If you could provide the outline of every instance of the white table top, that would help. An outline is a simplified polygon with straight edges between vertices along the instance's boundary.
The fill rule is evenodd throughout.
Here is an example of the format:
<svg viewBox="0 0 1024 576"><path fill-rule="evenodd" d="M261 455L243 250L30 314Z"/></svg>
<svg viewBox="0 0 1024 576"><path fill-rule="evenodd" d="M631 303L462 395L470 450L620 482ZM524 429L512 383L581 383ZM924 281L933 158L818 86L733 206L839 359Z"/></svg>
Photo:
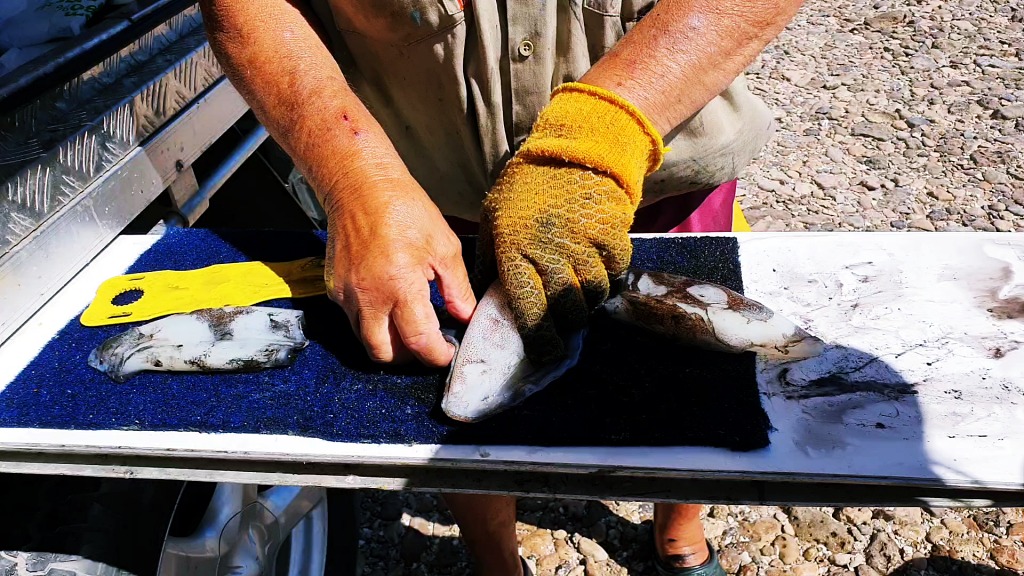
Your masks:
<svg viewBox="0 0 1024 576"><path fill-rule="evenodd" d="M632 448L349 444L296 436L179 432L0 429L0 466L9 470L179 477L248 481L253 464L315 463L366 466L417 467L562 472L698 479L760 480L1016 490L1024 489L1024 237L1009 234L809 233L737 233L746 294L787 316L831 344L828 352L820 358L783 365L758 360L758 379L764 405L774 427L769 447L749 453L698 447ZM54 334L87 305L101 281L123 272L158 237L125 235L115 241L0 348L0 390L14 379ZM304 480L291 471L277 480L338 485L313 471ZM217 459L218 471L197 477L195 460ZM116 457L160 457L162 464L147 465ZM165 464L177 459L191 462L179 468Z"/></svg>

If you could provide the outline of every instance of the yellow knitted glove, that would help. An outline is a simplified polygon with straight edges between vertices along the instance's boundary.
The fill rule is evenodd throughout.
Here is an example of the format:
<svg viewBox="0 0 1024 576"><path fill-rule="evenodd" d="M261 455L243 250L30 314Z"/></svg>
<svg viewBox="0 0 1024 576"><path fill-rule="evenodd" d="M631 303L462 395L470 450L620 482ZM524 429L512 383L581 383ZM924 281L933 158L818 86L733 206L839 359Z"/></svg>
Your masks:
<svg viewBox="0 0 1024 576"><path fill-rule="evenodd" d="M638 108L608 90L580 83L559 85L520 149L508 163L483 204L479 250L479 273L492 278L495 271L507 290L512 311L532 362L547 363L564 355L564 346L558 334L584 327L589 311L608 297L610 275L622 274L630 262L632 247L628 233L641 198L643 179L661 165L665 149L660 135Z"/></svg>

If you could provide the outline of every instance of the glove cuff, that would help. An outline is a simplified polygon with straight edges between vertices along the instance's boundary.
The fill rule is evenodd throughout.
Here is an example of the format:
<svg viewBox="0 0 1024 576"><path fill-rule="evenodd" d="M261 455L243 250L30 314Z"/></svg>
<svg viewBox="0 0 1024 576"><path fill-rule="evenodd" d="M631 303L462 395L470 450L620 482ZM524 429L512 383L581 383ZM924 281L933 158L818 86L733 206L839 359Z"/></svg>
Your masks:
<svg viewBox="0 0 1024 576"><path fill-rule="evenodd" d="M574 82L560 85L552 93L551 101L538 117L529 136L517 154L525 159L556 159L581 165L606 174L617 181L629 196L634 208L639 205L642 189L643 179L661 166L666 151L661 136L644 114L631 103L611 91L591 85Z"/></svg>

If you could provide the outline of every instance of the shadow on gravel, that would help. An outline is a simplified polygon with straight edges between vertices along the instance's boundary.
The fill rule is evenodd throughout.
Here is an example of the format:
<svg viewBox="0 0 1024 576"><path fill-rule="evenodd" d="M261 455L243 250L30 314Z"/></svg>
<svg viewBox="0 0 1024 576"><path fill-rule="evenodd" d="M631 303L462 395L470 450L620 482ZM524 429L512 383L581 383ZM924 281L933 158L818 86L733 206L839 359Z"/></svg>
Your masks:
<svg viewBox="0 0 1024 576"><path fill-rule="evenodd" d="M889 576L1014 576L1018 576L1022 573L1013 570L1003 569L951 558L939 556L932 556L927 558L927 568L916 567L913 561L904 564L892 572Z"/></svg>

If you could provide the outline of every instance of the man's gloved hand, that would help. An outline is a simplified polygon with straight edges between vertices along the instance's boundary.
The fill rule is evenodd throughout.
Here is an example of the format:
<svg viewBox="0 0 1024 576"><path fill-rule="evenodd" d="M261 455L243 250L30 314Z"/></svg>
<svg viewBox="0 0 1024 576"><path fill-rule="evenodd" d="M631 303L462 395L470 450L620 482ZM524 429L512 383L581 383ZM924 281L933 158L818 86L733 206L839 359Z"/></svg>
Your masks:
<svg viewBox="0 0 1024 576"><path fill-rule="evenodd" d="M485 278L494 278L495 271L506 288L513 313L531 361L544 364L564 355L564 346L558 334L584 327L589 311L609 297L609 277L621 274L629 265L632 247L628 233L641 198L643 179L660 167L664 153L662 138L638 108L606 89L572 82L558 87L535 123L531 134L504 169L482 206L478 272Z"/></svg>

